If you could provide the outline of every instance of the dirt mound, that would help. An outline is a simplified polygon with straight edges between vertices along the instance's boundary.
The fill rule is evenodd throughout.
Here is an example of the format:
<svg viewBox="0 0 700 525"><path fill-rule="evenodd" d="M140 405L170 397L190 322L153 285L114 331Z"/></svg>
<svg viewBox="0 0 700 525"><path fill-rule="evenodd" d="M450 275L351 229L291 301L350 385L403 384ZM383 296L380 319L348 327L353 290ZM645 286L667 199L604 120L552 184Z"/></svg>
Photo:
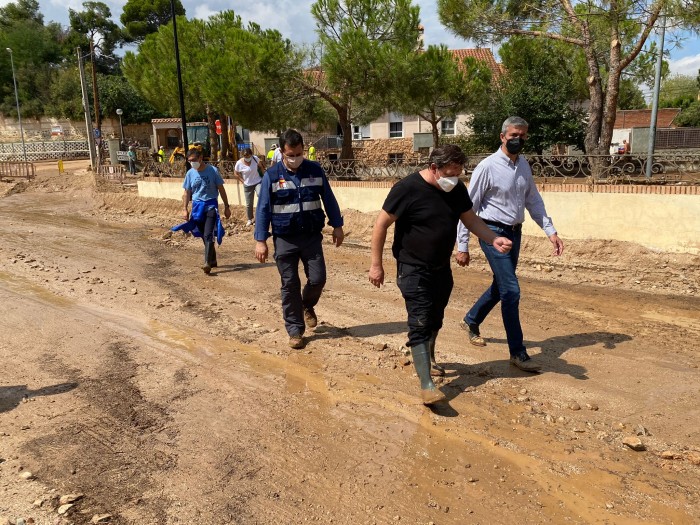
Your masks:
<svg viewBox="0 0 700 525"><path fill-rule="evenodd" d="M544 235L523 238L518 272L523 276L540 280L559 282L573 285L585 283L656 293L666 293L697 296L700 280L700 256L657 252L633 243L611 240L581 240L565 239L565 254L561 257L553 257L551 245ZM38 173L37 177L29 183L25 181L0 186L0 196L21 192L68 192L87 204L91 203L96 213L104 219L124 223L142 223L148 226L167 230L182 220L182 205L180 201L171 199L140 198L135 183L123 184L98 178L89 170L84 168L59 176L48 171ZM376 214L344 209L346 245L369 249ZM244 206L233 206L231 219L224 222L228 235L251 235L251 229L244 226L246 219ZM482 253L473 237L471 254L473 262L483 270L487 269ZM385 249L390 250L393 228L389 232Z"/></svg>

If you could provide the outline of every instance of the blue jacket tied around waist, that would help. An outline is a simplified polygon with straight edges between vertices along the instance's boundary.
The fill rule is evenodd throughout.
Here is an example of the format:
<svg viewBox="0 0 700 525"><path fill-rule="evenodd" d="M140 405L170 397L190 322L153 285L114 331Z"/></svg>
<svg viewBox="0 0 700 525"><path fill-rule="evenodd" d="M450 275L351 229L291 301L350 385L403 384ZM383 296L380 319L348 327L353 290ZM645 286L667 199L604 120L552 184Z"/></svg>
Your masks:
<svg viewBox="0 0 700 525"><path fill-rule="evenodd" d="M203 233L198 228L197 223L203 221L208 210L213 207L216 211L217 218L216 221L216 234L217 244L220 245L225 234L218 210L218 203L217 199L210 199L205 201L197 200L192 202L192 209L190 217L188 221L171 228L172 231L182 231L186 233L191 233L196 237L202 237Z"/></svg>

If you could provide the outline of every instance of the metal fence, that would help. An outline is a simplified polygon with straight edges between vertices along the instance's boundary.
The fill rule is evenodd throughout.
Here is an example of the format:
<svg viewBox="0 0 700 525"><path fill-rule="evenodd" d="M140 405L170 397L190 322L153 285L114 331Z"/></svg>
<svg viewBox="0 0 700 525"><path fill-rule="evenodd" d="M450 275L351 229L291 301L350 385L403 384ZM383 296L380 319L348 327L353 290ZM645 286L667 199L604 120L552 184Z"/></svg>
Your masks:
<svg viewBox="0 0 700 525"><path fill-rule="evenodd" d="M26 178L30 180L35 177L35 168L33 164L29 162L14 162L0 161L0 180L6 178Z"/></svg>
<svg viewBox="0 0 700 525"><path fill-rule="evenodd" d="M553 156L526 156L532 170L534 177L555 180L582 179L593 184L599 183L603 184L632 182L645 178L647 155L555 155ZM370 162L363 160L322 160L320 164L330 179L364 181L398 180L414 172L425 168L428 164L427 157L390 162ZM680 182L685 181L695 184L700 183L700 152L677 152L654 155L652 169L652 183ZM173 164L148 161L144 165L144 176L163 177L184 177L185 171L184 161ZM218 167L223 178L233 178L235 161L220 161L211 163ZM470 176L475 168L487 155L469 155L465 168L465 175Z"/></svg>
<svg viewBox="0 0 700 525"><path fill-rule="evenodd" d="M0 143L0 161L24 161L24 151L26 147L26 161L33 161L63 159L81 159L89 157L88 140L76 141L50 140L52 141L30 142L26 142L24 148L21 142L7 143Z"/></svg>

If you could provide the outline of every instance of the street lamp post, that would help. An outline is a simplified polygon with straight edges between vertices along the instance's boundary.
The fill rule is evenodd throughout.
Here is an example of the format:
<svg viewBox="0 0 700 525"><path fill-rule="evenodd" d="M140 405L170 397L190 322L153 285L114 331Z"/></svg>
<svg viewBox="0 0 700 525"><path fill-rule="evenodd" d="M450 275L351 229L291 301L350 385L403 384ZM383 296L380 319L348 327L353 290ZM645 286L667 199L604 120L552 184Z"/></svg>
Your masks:
<svg viewBox="0 0 700 525"><path fill-rule="evenodd" d="M119 117L120 133L120 150L124 145L124 135L123 131L122 120L123 110L121 109L116 109L116 113Z"/></svg>
<svg viewBox="0 0 700 525"><path fill-rule="evenodd" d="M14 88L16 103L18 119L20 130L23 152L24 162L27 162L27 157L26 148L20 110L17 85L14 66L12 49L8 47L6 50L10 54L11 62L11 66L13 78Z"/></svg>

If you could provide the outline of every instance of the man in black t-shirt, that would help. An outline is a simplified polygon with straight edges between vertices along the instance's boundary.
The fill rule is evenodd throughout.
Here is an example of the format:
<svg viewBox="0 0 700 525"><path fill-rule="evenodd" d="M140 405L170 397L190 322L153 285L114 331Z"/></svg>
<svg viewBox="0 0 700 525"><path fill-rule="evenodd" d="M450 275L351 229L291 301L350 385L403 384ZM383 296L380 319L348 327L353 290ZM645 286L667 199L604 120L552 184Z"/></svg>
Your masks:
<svg viewBox="0 0 700 525"><path fill-rule="evenodd" d="M397 284L405 301L408 317L408 345L411 349L415 368L420 380L422 403L428 405L444 400L445 396L435 385L430 376L444 375L444 369L435 362L435 342L443 321L444 313L453 285L450 263L459 219L480 239L493 245L498 252L507 253L511 247L511 241L504 237L497 237L474 212L466 187L458 178L462 172L466 157L458 146L444 145L433 150L430 155L428 168L408 176L394 185L386 199L374 227L371 244L371 266L369 272L369 281L379 288L384 281L382 255L388 228L396 222L392 252L397 261Z"/></svg>

